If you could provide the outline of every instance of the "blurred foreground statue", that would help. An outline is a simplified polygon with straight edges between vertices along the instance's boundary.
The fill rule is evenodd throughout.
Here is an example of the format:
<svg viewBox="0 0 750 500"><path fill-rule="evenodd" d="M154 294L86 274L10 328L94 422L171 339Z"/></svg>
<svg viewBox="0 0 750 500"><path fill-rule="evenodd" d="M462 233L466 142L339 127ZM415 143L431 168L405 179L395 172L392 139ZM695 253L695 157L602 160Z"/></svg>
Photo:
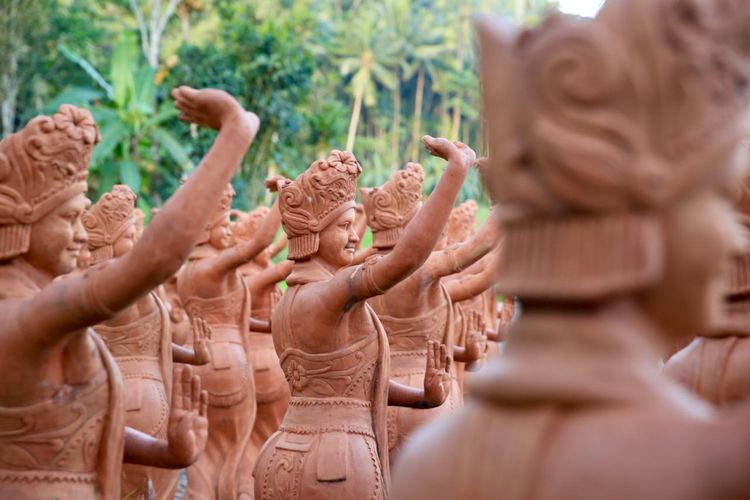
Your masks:
<svg viewBox="0 0 750 500"><path fill-rule="evenodd" d="M372 257L363 264L352 265L359 236L355 233L355 187L362 168L350 152L333 151L327 160L318 160L280 191L281 222L289 239L289 258L295 262L287 283L289 287L274 313L272 324L274 344L293 396L279 429L263 447L254 470L256 500L277 499L337 498L342 500L387 499L390 484L386 416L387 404L425 408L441 405L450 391L450 363L446 346L431 341L422 368L424 375L419 388L408 387L389 380L389 348L385 331L366 299L384 293L419 268L431 252L449 214L452 203L472 161L445 139L427 141L428 147L449 160L446 171L422 212L417 216L389 255Z"/></svg>
<svg viewBox="0 0 750 500"><path fill-rule="evenodd" d="M88 162L100 135L89 112L65 104L52 116L39 116L0 143L0 427L0 498L120 499L122 462L177 469L191 464L203 450L206 438L206 395L189 368L175 370L172 410L167 423L166 440L156 438L125 426L122 377L103 341L89 328L107 320L155 288L177 270L190 251L220 195L257 130L257 117L245 112L232 97L222 91L181 88L174 90L175 106L183 112L182 119L220 130L215 142L189 182L175 194L130 251L99 266L56 279L73 271L88 236L80 220L89 202L86 198Z"/></svg>
<svg viewBox="0 0 750 500"><path fill-rule="evenodd" d="M609 0L594 20L575 20L553 15L537 29L518 33L503 24L484 23L479 26L482 89L490 139L490 167L485 179L502 212L504 242L498 270L500 292L518 296L524 312L510 330L503 353L472 379L471 399L459 413L423 428L396 463L395 499L450 499L621 500L639 498L674 500L750 498L750 407L720 414L659 372L659 358L687 332L708 331L720 324L724 268L742 241L730 201L749 161L740 140L745 136L750 69L750 0Z"/></svg>
<svg viewBox="0 0 750 500"><path fill-rule="evenodd" d="M747 400L750 396L750 253L746 252L734 259L730 273L729 287L726 292L724 316L722 326L716 330L697 337L687 347L676 354L668 361L664 369L666 374L700 396L721 407L725 407ZM750 184L746 183L743 187L739 207L743 224L750 230Z"/></svg>

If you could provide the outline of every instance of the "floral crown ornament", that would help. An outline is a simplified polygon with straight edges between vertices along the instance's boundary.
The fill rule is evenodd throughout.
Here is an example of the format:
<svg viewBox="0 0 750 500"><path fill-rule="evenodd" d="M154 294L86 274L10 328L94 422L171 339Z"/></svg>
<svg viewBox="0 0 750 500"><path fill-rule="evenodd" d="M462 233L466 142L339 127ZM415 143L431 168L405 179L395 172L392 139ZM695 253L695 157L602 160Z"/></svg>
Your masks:
<svg viewBox="0 0 750 500"><path fill-rule="evenodd" d="M89 111L63 104L53 116L39 116L31 120L22 130L7 137L0 142L0 261L24 255L29 249L31 225L42 218L62 203L87 190L88 166L93 148L100 139L99 132Z"/></svg>
<svg viewBox="0 0 750 500"><path fill-rule="evenodd" d="M93 263L101 262L114 256L114 244L129 228L135 225L136 221L135 207L136 199L135 193L126 185L115 185L110 192L104 194L82 217L82 222L88 234L88 247L91 253Z"/></svg>
<svg viewBox="0 0 750 500"><path fill-rule="evenodd" d="M478 207L476 201L472 200L468 200L452 210L447 223L447 244L450 245L462 242L473 236L476 222L476 215Z"/></svg>
<svg viewBox="0 0 750 500"><path fill-rule="evenodd" d="M483 103L489 133L490 163L485 180L502 211L505 243L499 271L499 290L529 299L556 300L596 300L618 293L635 291L656 282L663 271L664 257L659 210L702 184L714 182L740 163L731 161L746 131L745 116L750 88L750 50L747 34L750 29L750 3L746 0L609 0L593 20L575 20L553 14L538 28L521 32L500 23L485 21L478 26Z"/></svg>
<svg viewBox="0 0 750 500"><path fill-rule="evenodd" d="M396 245L403 229L406 224L413 216L417 209L422 198L422 190L425 177L424 171L418 163L409 162L404 169L394 172L389 180L380 187L370 188L361 188L360 192L367 217L367 222L373 233L373 248L390 248Z"/></svg>
<svg viewBox="0 0 750 500"><path fill-rule="evenodd" d="M319 233L345 211L354 207L356 183L362 169L355 156L347 151L333 150L327 159L315 161L293 181L287 181L280 187L279 204L283 228L289 239L288 259L303 260L315 254L319 247Z"/></svg>
<svg viewBox="0 0 750 500"><path fill-rule="evenodd" d="M264 206L260 206L247 213L240 213L235 221L231 225L231 231L237 242L248 241L257 231L261 222L270 212L270 208Z"/></svg>

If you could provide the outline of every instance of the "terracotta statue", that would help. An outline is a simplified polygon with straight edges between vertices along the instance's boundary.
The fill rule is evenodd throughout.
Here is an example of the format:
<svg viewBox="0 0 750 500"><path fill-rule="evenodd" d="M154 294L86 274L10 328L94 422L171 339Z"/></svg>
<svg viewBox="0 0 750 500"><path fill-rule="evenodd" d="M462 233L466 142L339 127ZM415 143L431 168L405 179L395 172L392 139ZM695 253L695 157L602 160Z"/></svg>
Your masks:
<svg viewBox="0 0 750 500"><path fill-rule="evenodd" d="M387 498L389 489L389 468L386 421L387 404L424 408L440 405L448 395L450 360L445 346L430 341L422 385L418 388L404 386L389 379L389 353L385 330L365 299L385 292L419 268L429 255L449 215L451 205L474 159L471 150L446 140L426 137L423 141L432 153L449 161L433 195L388 255L376 256L359 265L351 265L358 239L355 229L355 187L361 168L353 154L334 150L326 160L316 161L294 181L282 188L279 196L283 228L289 239L288 257L295 262L291 275L286 280L289 287L277 307L272 320L273 340L293 396L279 430L270 438L261 451L254 471L256 500L324 498L348 499Z"/></svg>
<svg viewBox="0 0 750 500"><path fill-rule="evenodd" d="M720 413L660 373L660 356L689 332L711 330L720 324L724 272L742 240L730 199L749 162L741 142L747 133L750 1L608 0L594 20L573 19L554 14L536 29L519 32L499 22L479 24L480 72L490 151L489 187L502 213L503 246L498 269L498 292L518 296L524 312L511 328L502 353L471 379L471 399L458 413L422 429L400 456L394 483L394 499L444 498L566 500L632 499L693 500L750 498L750 409Z"/></svg>
<svg viewBox="0 0 750 500"><path fill-rule="evenodd" d="M65 104L52 116L39 116L0 143L0 322L2 326L0 363L0 498L119 499L122 462L178 469L194 462L206 441L206 395L189 367L176 369L172 409L167 426L167 439L157 439L125 426L121 374L102 341L89 327L108 319L150 291L176 271L199 235L196 224L205 222L258 128L257 118L245 112L227 93L213 90L196 91L183 86L172 93L184 119L220 130L215 142L190 181L174 195L131 251L104 264L54 280L73 271L87 236L80 219L89 202L86 198L88 161L100 134L89 112Z"/></svg>
<svg viewBox="0 0 750 500"><path fill-rule="evenodd" d="M156 293L152 291L104 322L94 327L94 331L102 338L122 373L126 425L157 438L166 438L172 388L172 360L198 365L210 362L207 341L211 333L203 320L197 319L194 323L194 351L172 344L168 311ZM138 214L135 208L136 196L128 186L115 185L110 193L105 193L82 217L82 223L87 232L91 263L95 265L123 255L131 249L138 237ZM173 499L176 490L179 471L125 464L123 468L122 494L129 498Z"/></svg>
<svg viewBox="0 0 750 500"><path fill-rule="evenodd" d="M750 253L746 252L733 260L728 287L725 293L724 315L721 327L697 337L685 348L669 359L664 368L665 374L685 387L716 405L724 407L747 400L750 395L750 373L747 361L750 356ZM750 183L746 182L742 189L741 198L737 207L742 216L742 222L746 229L750 228Z"/></svg>
<svg viewBox="0 0 750 500"><path fill-rule="evenodd" d="M488 254L467 268L458 273L443 278L443 282L453 303L454 333L455 346L466 347L466 337L472 322L468 320L472 311L478 313L482 320L482 331L494 333L495 316L494 294L487 295L487 291L494 283L495 254ZM468 200L452 210L447 226L447 247L462 244L475 234L476 214L479 205L473 200ZM456 367L457 381L463 394L464 390L464 373L467 363L457 362ZM495 343L487 343L486 352L496 352ZM488 317L488 300L492 301L492 317ZM474 367L477 362L468 363L469 367Z"/></svg>
<svg viewBox="0 0 750 500"><path fill-rule="evenodd" d="M291 394L273 344L270 328L258 328L251 328L249 339L250 359L254 377L257 408L257 412L250 440L253 457L256 457L261 447L278 428L286 411ZM278 251L286 245L287 238L280 238L282 245L275 244L262 251L253 259L240 267L239 271L248 287L251 297L251 317L260 322L270 322L272 314L281 297L281 291L277 284L285 279L292 270L292 261L286 260L274 265L271 261L273 251ZM248 214L240 216L236 222L232 224L232 233L237 244L251 240L257 232L259 225L271 210L266 207L258 207Z"/></svg>
<svg viewBox="0 0 750 500"><path fill-rule="evenodd" d="M453 304L440 279L467 267L490 251L494 245L496 229L494 224L487 223L475 236L458 246L444 249L447 235L443 232L432 253L423 266L386 293L372 298L369 303L381 321L388 335L391 359L391 373L396 381L418 388L424 378L425 357L429 351L427 342L431 340L445 344L455 361L469 362L479 360L486 349L481 337L475 337L463 347L454 344ZM389 255L407 226L420 210L424 172L419 164L409 163L405 168L394 173L389 181L379 188L360 189L368 219L368 224L373 233L373 247L377 249L379 255ZM408 408L388 408L389 447L392 458L406 439L416 428L435 416L452 412L463 403L454 365L451 365L452 390L450 396L442 406L428 411L419 411ZM462 144L456 144L463 150L474 159L474 152Z"/></svg>
<svg viewBox="0 0 750 500"><path fill-rule="evenodd" d="M276 205L264 218L252 239L232 246L233 240L230 227L230 205L235 191L227 184L219 209L214 211L211 222L206 225L195 249L178 275L177 287L180 298L189 318L203 318L212 328L211 363L196 369L209 395L209 439L204 453L187 471L188 481L187 498L222 499L252 498L253 452L249 443L256 413L255 387L250 360L251 297L248 288L238 270L240 266L255 258L271 244L279 223L280 216Z"/></svg>

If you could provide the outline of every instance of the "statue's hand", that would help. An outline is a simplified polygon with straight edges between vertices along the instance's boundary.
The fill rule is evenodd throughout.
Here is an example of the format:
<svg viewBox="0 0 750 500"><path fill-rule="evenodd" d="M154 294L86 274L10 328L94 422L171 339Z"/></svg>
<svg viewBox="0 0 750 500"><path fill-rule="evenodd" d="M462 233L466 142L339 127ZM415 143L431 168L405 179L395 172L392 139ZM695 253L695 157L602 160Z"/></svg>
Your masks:
<svg viewBox="0 0 750 500"><path fill-rule="evenodd" d="M447 347L443 344L433 341L429 341L427 348L427 356L424 386L425 401L428 407L435 407L441 405L449 395L450 391L450 368L451 360L447 352Z"/></svg>
<svg viewBox="0 0 750 500"><path fill-rule="evenodd" d="M257 132L260 124L259 119L254 113L245 111L235 98L226 92L218 89L202 89L198 90L187 86L181 86L172 90L172 95L176 107L181 113L179 117L180 120L219 130L226 125L234 126L244 124L253 138Z"/></svg>
<svg viewBox="0 0 750 500"><path fill-rule="evenodd" d="M453 141L443 138L436 138L426 135L421 139L428 152L434 156L444 159L448 161L452 160L458 162L468 170L476 161L476 154L469 146L457 141Z"/></svg>
<svg viewBox="0 0 750 500"><path fill-rule="evenodd" d="M467 358L471 359L475 361L481 359L485 354L487 350L487 338L485 334L485 327L484 322L480 314L475 311L470 311L467 319L468 323L468 327L465 346Z"/></svg>
<svg viewBox="0 0 750 500"><path fill-rule="evenodd" d="M208 422L207 417L208 393L201 390L200 376L193 375L191 366L175 367L173 374L172 402L167 431L168 451L171 462L181 464L193 464L205 448L208 434Z"/></svg>
<svg viewBox="0 0 750 500"><path fill-rule="evenodd" d="M291 181L287 178L281 175L277 175L269 178L264 181L265 188L272 192L278 192Z"/></svg>
<svg viewBox="0 0 750 500"><path fill-rule="evenodd" d="M211 362L209 348L209 343L212 331L211 328L203 318L195 317L191 321L193 336L193 349L195 356L195 365L205 365Z"/></svg>

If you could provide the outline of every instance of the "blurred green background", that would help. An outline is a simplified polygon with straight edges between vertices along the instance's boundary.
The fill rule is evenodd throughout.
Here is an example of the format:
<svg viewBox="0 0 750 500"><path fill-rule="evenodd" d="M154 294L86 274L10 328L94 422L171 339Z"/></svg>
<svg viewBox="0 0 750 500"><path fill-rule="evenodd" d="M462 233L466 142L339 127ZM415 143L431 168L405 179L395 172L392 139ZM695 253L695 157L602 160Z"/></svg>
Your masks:
<svg viewBox="0 0 750 500"><path fill-rule="evenodd" d="M279 173L293 178L313 161L334 149L351 149L363 165L362 186L384 183L392 171L409 161L421 161L427 174L426 193L433 188L445 162L430 159L418 142L423 133L465 141L481 156L485 150L478 101L472 22L475 15L488 12L504 14L518 21L533 22L556 2L543 0L0 0L0 112L3 137L19 128L38 113L52 113L63 102L90 108L101 130L102 140L93 153L90 181L92 200L118 182L128 184L138 193L141 209L160 206L209 148L215 133L181 124L169 97L170 89L181 84L224 88L261 117L261 129L233 182L238 194L234 205L244 210L269 201L261 182L267 175ZM460 198L483 198L475 172L465 184Z"/></svg>

